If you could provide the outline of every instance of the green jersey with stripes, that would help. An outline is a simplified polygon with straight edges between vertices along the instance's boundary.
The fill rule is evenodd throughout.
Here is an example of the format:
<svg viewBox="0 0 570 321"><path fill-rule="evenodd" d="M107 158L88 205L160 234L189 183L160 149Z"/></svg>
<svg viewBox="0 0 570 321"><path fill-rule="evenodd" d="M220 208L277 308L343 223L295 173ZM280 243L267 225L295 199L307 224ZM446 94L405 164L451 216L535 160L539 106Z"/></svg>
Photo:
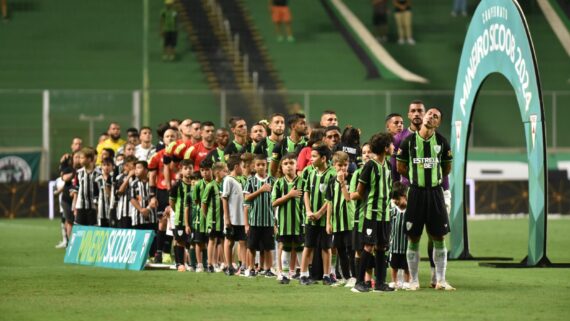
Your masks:
<svg viewBox="0 0 570 321"><path fill-rule="evenodd" d="M206 204L207 208L206 217L206 225L210 231L223 232L224 225L221 200L220 193L220 186L216 180L213 180L207 184L205 188L201 199L203 204Z"/></svg>
<svg viewBox="0 0 570 321"><path fill-rule="evenodd" d="M181 180L178 180L170 190L170 198L174 203L174 225L178 228L184 227L185 223L184 221L185 211L187 207L189 211L188 216L188 223L192 222L192 207L193 205L191 191L191 185L185 183Z"/></svg>
<svg viewBox="0 0 570 321"><path fill-rule="evenodd" d="M304 192L309 194L309 198L310 210L314 213L321 209L326 202L326 191L329 184L336 179L336 171L333 167L329 166L320 174L317 169L312 170L307 179L304 185ZM311 221L307 216L306 220L306 224L316 226L326 226L326 213L324 213L318 221Z"/></svg>
<svg viewBox="0 0 570 321"><path fill-rule="evenodd" d="M394 254L406 254L407 246L408 239L405 233L405 221L404 217L406 209L402 210L396 206L395 206L390 209L391 221L391 227L390 248L390 252Z"/></svg>
<svg viewBox="0 0 570 321"><path fill-rule="evenodd" d="M242 186L242 188L244 191L247 185L247 177L243 175L239 176L237 176L236 179Z"/></svg>
<svg viewBox="0 0 570 321"><path fill-rule="evenodd" d="M304 136L297 144L288 136L280 142L275 145L272 152L272 161L280 161L282 157L288 153L298 153L301 149L301 148L306 146L307 142Z"/></svg>
<svg viewBox="0 0 570 321"><path fill-rule="evenodd" d="M355 204L355 209L354 220L355 226L359 229L357 230L361 232L364 221L363 217L364 217L366 210L366 202L362 200L356 200L354 206ZM358 181L360 177L362 171L362 167L359 167L353 174L351 179L349 191L353 193L357 191Z"/></svg>
<svg viewBox="0 0 570 321"><path fill-rule="evenodd" d="M271 192L262 192L252 200L245 202L248 207L248 222L250 226L265 227L273 227L275 222L274 221L273 210L271 198ZM244 191L245 194L252 194L261 188L265 183L273 185L275 179L272 177L261 178L257 175L249 177L246 188Z"/></svg>
<svg viewBox="0 0 570 321"><path fill-rule="evenodd" d="M302 181L301 184L302 188L303 186L303 191L305 190L305 186L311 173L315 170L313 166L311 165L309 165L305 167L301 173L300 177Z"/></svg>
<svg viewBox="0 0 570 321"><path fill-rule="evenodd" d="M289 235L297 236L302 234L302 228L304 224L303 201L302 194L301 197L290 198L284 203L278 206L277 210L278 234L281 236L291 236ZM280 178L275 182L272 193L272 202L274 202L278 199L288 194L293 189L297 189L298 191L302 191L302 179L297 176L291 182L285 177Z"/></svg>
<svg viewBox="0 0 570 321"><path fill-rule="evenodd" d="M448 142L442 135L436 132L426 140L417 132L407 137L401 144L397 152L397 161L403 162L408 164L408 173L410 184L419 187L438 187L442 182L442 168L441 163L452 162L452 153Z"/></svg>
<svg viewBox="0 0 570 321"><path fill-rule="evenodd" d="M391 204L389 196L392 184L389 162L385 158L382 164L378 163L375 159L371 159L364 166L359 178L359 182L365 185L365 195L364 199L366 203L365 217L367 220L386 221L390 220L389 214L390 204Z"/></svg>
<svg viewBox="0 0 570 321"><path fill-rule="evenodd" d="M202 197L207 184L207 183L204 179L200 179L194 186L192 190L192 198L194 201L194 209L196 210L192 212L196 214L192 218L192 229L196 232L203 233L207 233L206 215L202 213L201 204Z"/></svg>
<svg viewBox="0 0 570 321"><path fill-rule="evenodd" d="M217 147L209 152L206 156L205 159L209 159L210 160L214 163L219 162L225 162L224 151L224 150Z"/></svg>
<svg viewBox="0 0 570 321"><path fill-rule="evenodd" d="M268 164L267 169L267 173L270 174L270 164L273 160L273 152L275 145L279 143L272 140L268 137L265 138L265 139L260 142L256 145L253 153L257 155L263 155L266 157Z"/></svg>
<svg viewBox="0 0 570 321"><path fill-rule="evenodd" d="M352 231L354 224L354 219L355 205L353 201L347 200L345 198L342 191L340 182L336 179L332 179L329 185L326 194L326 200L332 207L331 218L332 232L334 233L348 231Z"/></svg>

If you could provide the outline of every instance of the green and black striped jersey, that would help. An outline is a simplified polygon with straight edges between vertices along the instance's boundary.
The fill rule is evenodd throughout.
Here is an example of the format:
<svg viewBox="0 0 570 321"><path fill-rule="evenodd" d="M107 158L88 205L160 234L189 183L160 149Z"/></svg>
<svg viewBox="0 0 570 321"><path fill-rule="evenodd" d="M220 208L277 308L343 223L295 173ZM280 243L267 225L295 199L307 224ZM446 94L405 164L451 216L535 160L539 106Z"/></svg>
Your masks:
<svg viewBox="0 0 570 321"><path fill-rule="evenodd" d="M246 202L248 209L248 222L250 226L265 227L273 227L275 222L274 221L273 210L271 198L271 192L263 192L254 199ZM268 184L273 185L275 179L272 177L267 177L263 180L257 175L248 178L246 189L244 191L245 194L252 194L261 188L263 184L267 183Z"/></svg>
<svg viewBox="0 0 570 321"><path fill-rule="evenodd" d="M220 192L220 186L216 180L211 180L206 186L203 193L201 201L207 206L206 220L206 224L210 230L210 231L223 232L224 225Z"/></svg>
<svg viewBox="0 0 570 321"><path fill-rule="evenodd" d="M178 180L170 190L170 200L174 201L174 224L177 228L184 227L184 221L185 209L188 208L189 209L188 218L189 223L192 222L192 209L193 205L191 191L191 185L185 183L181 180Z"/></svg>
<svg viewBox="0 0 570 321"><path fill-rule="evenodd" d="M289 153L294 153L298 154L300 152L301 148L306 146L307 142L304 136L297 144L288 136L280 142L275 145L272 152L272 161L280 161L283 156Z"/></svg>
<svg viewBox="0 0 570 321"><path fill-rule="evenodd" d="M388 162L385 158L383 164L378 163L375 159L370 159L364 166L360 175L359 182L365 186L365 198L366 206L365 217L367 220L386 221L390 220L389 214L390 204L391 204L389 196L392 184L390 167Z"/></svg>
<svg viewBox="0 0 570 321"><path fill-rule="evenodd" d="M212 150L206 155L205 159L209 159L210 160L214 163L219 162L225 162L224 151L225 150L219 148L219 147Z"/></svg>
<svg viewBox="0 0 570 321"><path fill-rule="evenodd" d="M390 252L394 254L406 254L407 246L408 241L405 232L405 221L404 217L405 213L405 210L400 210L397 206L393 206L390 211L391 219L391 227L390 248Z"/></svg>
<svg viewBox="0 0 570 321"><path fill-rule="evenodd" d="M304 185L304 192L309 194L309 198L310 210L314 213L321 209L326 202L326 191L329 184L336 179L336 171L333 167L329 166L320 174L317 169L312 170L307 179ZM306 224L317 226L326 226L326 211L318 221L311 221L307 216L306 220Z"/></svg>
<svg viewBox="0 0 570 321"><path fill-rule="evenodd" d="M302 228L304 224L303 199L302 197L288 199L287 202L282 204L277 207L277 216L278 234L281 236L291 236L289 235L297 236L302 234ZM272 202L273 202L289 193L292 189L296 189L302 192L302 180L300 177L296 177L291 182L285 177L281 177L275 183L272 192Z"/></svg>
<svg viewBox="0 0 570 321"><path fill-rule="evenodd" d="M425 141L418 132L407 137L401 144L397 152L397 161L403 162L408 164L408 173L410 184L419 187L438 187L442 182L443 176L441 163L452 162L452 153L449 144L445 138L437 132Z"/></svg>
<svg viewBox="0 0 570 321"><path fill-rule="evenodd" d="M237 176L236 179L242 186L242 188L244 191L247 186L247 177L243 175L239 176Z"/></svg>
<svg viewBox="0 0 570 321"><path fill-rule="evenodd" d="M247 143L244 145L239 144L238 142L234 140L227 145L224 150L224 158L226 162L230 155L237 154L241 154L247 152L253 152L251 143Z"/></svg>
<svg viewBox="0 0 570 321"><path fill-rule="evenodd" d="M195 213L192 218L192 229L196 232L202 233L206 233L207 231L206 217L205 214L202 214L201 203L202 197L207 183L204 179L200 179L194 186L192 190L192 198L194 201L194 209L193 213Z"/></svg>
<svg viewBox="0 0 570 321"><path fill-rule="evenodd" d="M329 184L326 195L326 200L332 207L331 219L332 231L334 233L348 231L352 231L354 224L354 215L355 209L354 202L346 200L342 192L340 181L339 183L335 177Z"/></svg>
<svg viewBox="0 0 570 321"><path fill-rule="evenodd" d="M302 180L301 185L303 187L303 191L305 190L305 186L307 182L310 175L315 169L312 165L307 165L303 170L300 175L300 179Z"/></svg>
<svg viewBox="0 0 570 321"><path fill-rule="evenodd" d="M267 173L270 174L270 164L273 160L273 153L274 147L279 143L272 140L268 137L265 138L265 139L260 142L256 145L253 153L256 154L260 155L264 155L266 157L268 164L267 169Z"/></svg>

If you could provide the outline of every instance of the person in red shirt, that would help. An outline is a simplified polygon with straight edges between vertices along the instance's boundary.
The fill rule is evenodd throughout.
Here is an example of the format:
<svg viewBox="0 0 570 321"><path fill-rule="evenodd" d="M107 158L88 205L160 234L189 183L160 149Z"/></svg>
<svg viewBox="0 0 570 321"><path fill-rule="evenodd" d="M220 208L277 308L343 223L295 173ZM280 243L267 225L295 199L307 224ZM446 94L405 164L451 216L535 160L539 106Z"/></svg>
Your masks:
<svg viewBox="0 0 570 321"><path fill-rule="evenodd" d="M210 152L216 148L215 139L215 125L209 121L201 123L201 127L200 131L201 135L201 141L190 148L186 150L183 159L188 159L192 161L194 165L194 171L198 172L200 168L200 163L205 159L209 152Z"/></svg>
<svg viewBox="0 0 570 321"><path fill-rule="evenodd" d="M164 174L166 170L170 171L169 166L165 166L164 160L166 149L162 149L151 156L148 167L149 171L150 204L155 206L157 209L157 214L159 222L159 226L157 234L157 251L155 255L155 263L162 263L162 256L166 241L166 231L168 222L169 208L168 210L169 198L169 194L168 190L172 183ZM163 138L165 145L168 145L174 141L177 136L176 129L170 128L165 131ZM173 172L169 172L168 178L175 178L175 174Z"/></svg>
<svg viewBox="0 0 570 321"><path fill-rule="evenodd" d="M303 147L299 153L297 163L297 171L299 175L305 167L311 165L311 157L312 145L323 142L325 132L324 128L319 127L312 130L308 141L306 147Z"/></svg>

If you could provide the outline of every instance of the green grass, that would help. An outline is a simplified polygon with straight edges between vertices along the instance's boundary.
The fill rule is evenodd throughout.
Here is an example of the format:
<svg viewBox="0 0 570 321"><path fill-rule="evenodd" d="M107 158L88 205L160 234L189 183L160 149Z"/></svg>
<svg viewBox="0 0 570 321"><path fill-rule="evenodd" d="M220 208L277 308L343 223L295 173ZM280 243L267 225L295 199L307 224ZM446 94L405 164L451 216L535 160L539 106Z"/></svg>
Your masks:
<svg viewBox="0 0 570 321"><path fill-rule="evenodd" d="M448 279L459 290L447 293L426 289L413 293L400 291L392 294L354 294L344 288L330 288L319 285L304 288L295 283L288 286L280 286L273 280L261 278L247 279L237 277L229 278L221 274L216 275L188 273L182 274L172 271L152 271L134 272L67 265L63 264L63 251L52 248L59 238L58 222L41 219L0 220L0 242L3 254L0 258L0 320L186 320L190 319L233 320L295 320L317 316L322 320L368 320L379 319L402 320L565 320L570 309L567 304L570 299L570 271L565 269L496 269L479 267L477 262L451 261L448 267ZM470 221L472 253L482 256L508 256L520 260L526 253L527 220L518 219L495 221ZM549 257L555 262L570 262L570 253L567 249L570 220L550 220L548 237ZM421 262L420 279L424 286L428 278L427 262Z"/></svg>

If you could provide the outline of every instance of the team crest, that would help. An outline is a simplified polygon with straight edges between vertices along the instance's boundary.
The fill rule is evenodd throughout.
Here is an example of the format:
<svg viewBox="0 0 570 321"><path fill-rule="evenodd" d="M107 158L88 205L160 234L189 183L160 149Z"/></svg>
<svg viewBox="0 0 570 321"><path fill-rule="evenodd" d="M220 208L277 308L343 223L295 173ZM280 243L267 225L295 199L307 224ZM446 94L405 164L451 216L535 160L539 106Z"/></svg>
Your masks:
<svg viewBox="0 0 570 321"><path fill-rule="evenodd" d="M319 187L320 192L323 193L326 191L326 187L327 185L323 183L324 184L320 184Z"/></svg>
<svg viewBox="0 0 570 321"><path fill-rule="evenodd" d="M369 237L372 233L372 229L368 228L367 230L366 228L366 233Z"/></svg>
<svg viewBox="0 0 570 321"><path fill-rule="evenodd" d="M435 151L438 155L441 151L441 145L435 145L434 148Z"/></svg>
<svg viewBox="0 0 570 321"><path fill-rule="evenodd" d="M402 154L402 150L400 147L397 152L397 155L401 155Z"/></svg>
<svg viewBox="0 0 570 321"><path fill-rule="evenodd" d="M406 230L409 231L410 231L413 225L413 223L411 222L406 222Z"/></svg>

